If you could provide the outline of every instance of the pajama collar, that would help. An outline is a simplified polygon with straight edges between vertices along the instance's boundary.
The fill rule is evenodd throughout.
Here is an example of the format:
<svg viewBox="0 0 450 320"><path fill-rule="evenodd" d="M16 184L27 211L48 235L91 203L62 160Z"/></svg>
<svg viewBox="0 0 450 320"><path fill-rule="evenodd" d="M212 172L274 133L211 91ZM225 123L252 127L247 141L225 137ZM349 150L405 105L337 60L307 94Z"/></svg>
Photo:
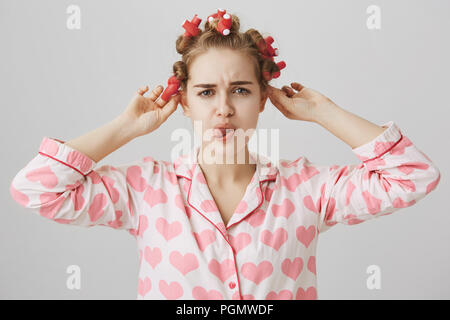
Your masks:
<svg viewBox="0 0 450 320"><path fill-rule="evenodd" d="M177 177L185 177L189 182L186 187L188 194L187 201L192 210L196 211L214 224L222 232L226 235L226 230L234 224L238 223L255 211L261 206L264 201L264 196L262 188L263 183L270 180L276 180L278 169L269 158L250 151L250 156L256 165L256 170L251 180L246 189L244 196L237 207L233 215L226 226L224 226L218 209L207 185L205 177L200 167L196 161L200 148L197 146L190 150L189 154L180 156L174 163L174 167Z"/></svg>

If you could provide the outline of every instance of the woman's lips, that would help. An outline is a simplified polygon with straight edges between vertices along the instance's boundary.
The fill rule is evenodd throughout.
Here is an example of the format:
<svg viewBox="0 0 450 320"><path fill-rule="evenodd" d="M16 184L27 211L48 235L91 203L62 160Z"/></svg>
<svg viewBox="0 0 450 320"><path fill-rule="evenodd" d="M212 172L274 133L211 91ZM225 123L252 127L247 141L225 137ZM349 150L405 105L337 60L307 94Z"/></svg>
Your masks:
<svg viewBox="0 0 450 320"><path fill-rule="evenodd" d="M225 141L230 139L234 134L234 129L229 129L221 128L217 129L218 128L214 129L214 137L219 140Z"/></svg>

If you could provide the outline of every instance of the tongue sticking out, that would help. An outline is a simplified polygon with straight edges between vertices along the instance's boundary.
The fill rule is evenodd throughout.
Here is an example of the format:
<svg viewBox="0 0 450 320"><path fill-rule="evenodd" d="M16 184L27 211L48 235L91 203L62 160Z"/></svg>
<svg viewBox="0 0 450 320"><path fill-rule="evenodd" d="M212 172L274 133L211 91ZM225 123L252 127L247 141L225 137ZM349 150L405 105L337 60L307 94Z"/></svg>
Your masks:
<svg viewBox="0 0 450 320"><path fill-rule="evenodd" d="M232 129L218 128L217 127L214 131L215 136L218 137L224 137L227 133L227 129L229 132L233 131Z"/></svg>

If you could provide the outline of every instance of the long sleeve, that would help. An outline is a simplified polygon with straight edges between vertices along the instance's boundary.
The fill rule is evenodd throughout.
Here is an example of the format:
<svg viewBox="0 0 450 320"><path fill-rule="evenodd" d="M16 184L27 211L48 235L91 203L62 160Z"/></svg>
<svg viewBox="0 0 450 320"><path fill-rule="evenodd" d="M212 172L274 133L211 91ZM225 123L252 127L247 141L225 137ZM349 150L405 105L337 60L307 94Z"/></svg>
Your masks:
<svg viewBox="0 0 450 320"><path fill-rule="evenodd" d="M116 166L104 165L96 169L96 163L84 154L66 145L61 140L44 137L41 143L38 155L31 160L26 166L17 173L10 185L10 192L13 199L25 208L29 208L44 217L60 223L88 227L98 225L106 226L118 229L138 229L139 215L139 194L145 191L148 182L141 177L151 177L153 173L153 162L141 160L133 162L127 165Z"/></svg>
<svg viewBox="0 0 450 320"><path fill-rule="evenodd" d="M435 189L440 180L440 173L438 169L427 156L414 145L401 131L392 120L382 125L386 128L384 132L369 142L352 150L362 163L355 165L342 165L324 166L308 163L307 167L312 176L310 183L313 197L303 199L305 205L318 213L318 228L321 233L338 223L350 225L357 224L376 217L390 214L399 209L411 206Z"/></svg>

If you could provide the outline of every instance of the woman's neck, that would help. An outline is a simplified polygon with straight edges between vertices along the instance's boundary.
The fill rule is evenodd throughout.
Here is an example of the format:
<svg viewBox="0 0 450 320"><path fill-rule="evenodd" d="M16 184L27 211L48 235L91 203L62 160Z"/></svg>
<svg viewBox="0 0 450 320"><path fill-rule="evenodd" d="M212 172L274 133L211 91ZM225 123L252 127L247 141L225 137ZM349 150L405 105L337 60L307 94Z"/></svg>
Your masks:
<svg viewBox="0 0 450 320"><path fill-rule="evenodd" d="M208 159L207 153L204 149L200 148L198 155L198 162L208 183L219 187L232 185L247 182L252 178L256 170L256 163L250 163L250 154L246 145L245 150L245 161L238 159L237 153L234 153L231 158L235 158L233 160L219 157L218 155L219 161L207 161L204 159ZM216 163L221 162L223 163Z"/></svg>

